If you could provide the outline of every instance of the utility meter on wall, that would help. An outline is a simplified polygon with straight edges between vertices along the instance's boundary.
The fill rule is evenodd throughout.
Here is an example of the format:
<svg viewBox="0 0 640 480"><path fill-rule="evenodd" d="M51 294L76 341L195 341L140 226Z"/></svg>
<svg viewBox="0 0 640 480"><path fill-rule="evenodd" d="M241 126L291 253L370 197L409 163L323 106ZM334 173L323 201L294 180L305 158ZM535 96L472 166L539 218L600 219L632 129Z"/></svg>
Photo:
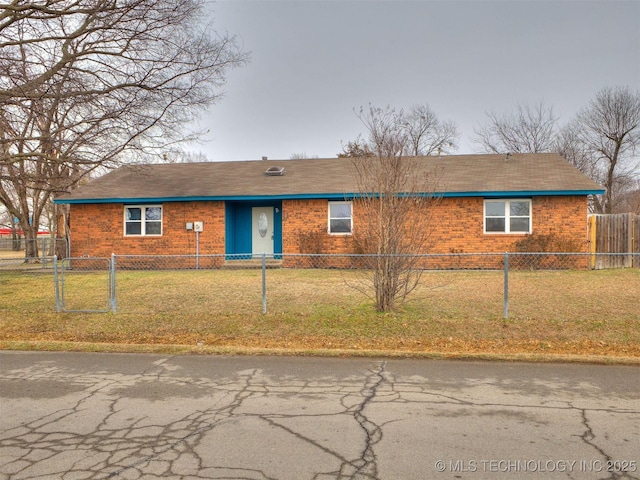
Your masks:
<svg viewBox="0 0 640 480"><path fill-rule="evenodd" d="M198 222L194 222L194 231L197 232L202 232L203 230L203 222L201 221L196 221Z"/></svg>

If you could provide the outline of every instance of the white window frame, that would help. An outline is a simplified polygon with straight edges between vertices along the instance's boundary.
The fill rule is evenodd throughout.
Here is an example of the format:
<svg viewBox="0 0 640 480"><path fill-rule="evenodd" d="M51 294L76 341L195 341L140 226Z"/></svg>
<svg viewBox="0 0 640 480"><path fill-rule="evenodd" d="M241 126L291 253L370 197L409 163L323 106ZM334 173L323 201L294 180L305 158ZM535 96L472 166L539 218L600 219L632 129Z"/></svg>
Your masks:
<svg viewBox="0 0 640 480"><path fill-rule="evenodd" d="M328 201L328 219L327 230L330 235L344 236L348 236L353 234L353 201ZM331 217L331 205L348 205L350 212L350 217ZM331 224L332 220L345 220L349 219L349 232L336 232L332 231Z"/></svg>
<svg viewBox="0 0 640 480"><path fill-rule="evenodd" d="M159 237L163 235L163 209L162 205L156 204L146 204L142 205L125 205L123 211L123 217L124 237L144 237L148 236ZM154 222L160 222L160 233L147 233L146 230L147 225L146 216L146 210L150 208L160 208L160 220L151 220ZM137 220L127 220L127 210L132 208L138 208L141 210L140 227L140 233L127 233L127 223L138 222Z"/></svg>
<svg viewBox="0 0 640 480"><path fill-rule="evenodd" d="M483 228L484 234L491 235L528 235L532 233L532 218L533 214L532 209L532 200L525 198L515 198L513 199L485 199L483 207ZM510 214L511 210L510 206L512 202L527 202L529 205L529 216L513 216ZM504 218L505 222L505 227L504 231L487 231L487 218ZM505 207L504 216L491 216L487 217L487 203L504 203ZM528 218L528 231L516 231L512 232L510 226L512 218Z"/></svg>

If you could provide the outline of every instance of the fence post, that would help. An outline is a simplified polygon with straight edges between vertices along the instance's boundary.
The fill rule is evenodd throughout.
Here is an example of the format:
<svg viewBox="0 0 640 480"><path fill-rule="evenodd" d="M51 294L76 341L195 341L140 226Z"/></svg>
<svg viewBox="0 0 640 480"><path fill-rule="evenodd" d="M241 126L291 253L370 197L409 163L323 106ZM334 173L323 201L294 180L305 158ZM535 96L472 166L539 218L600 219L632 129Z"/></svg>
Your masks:
<svg viewBox="0 0 640 480"><path fill-rule="evenodd" d="M112 312L116 314L117 308L116 280L116 257L113 252L111 256L111 261L109 267L109 301Z"/></svg>
<svg viewBox="0 0 640 480"><path fill-rule="evenodd" d="M266 255L264 252L262 255L262 314L266 314L267 310L267 302L266 279Z"/></svg>
<svg viewBox="0 0 640 480"><path fill-rule="evenodd" d="M509 256L508 252L505 252L504 263L504 303L503 318L506 319L508 318L509 302Z"/></svg>
<svg viewBox="0 0 640 480"><path fill-rule="evenodd" d="M196 269L199 269L199 231L196 231Z"/></svg>
<svg viewBox="0 0 640 480"><path fill-rule="evenodd" d="M54 281L55 302L56 304L56 313L60 313L61 309L60 298L59 286L58 271L58 262L57 255L54 255L53 259Z"/></svg>

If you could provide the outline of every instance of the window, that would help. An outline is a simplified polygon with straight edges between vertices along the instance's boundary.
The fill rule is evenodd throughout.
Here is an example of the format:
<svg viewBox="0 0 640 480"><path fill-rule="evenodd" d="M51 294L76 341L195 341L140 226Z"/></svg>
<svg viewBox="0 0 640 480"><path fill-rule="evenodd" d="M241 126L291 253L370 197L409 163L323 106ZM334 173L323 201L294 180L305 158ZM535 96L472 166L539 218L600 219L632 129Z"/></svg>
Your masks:
<svg viewBox="0 0 640 480"><path fill-rule="evenodd" d="M328 230L330 234L352 234L352 202L329 202L329 213Z"/></svg>
<svg viewBox="0 0 640 480"><path fill-rule="evenodd" d="M531 232L531 200L527 199L521 200L485 200L484 206L485 228L485 233L517 233L519 234Z"/></svg>
<svg viewBox="0 0 640 480"><path fill-rule="evenodd" d="M162 235L162 206L127 206L125 209L125 235L130 236L134 236L139 235L143 236L156 235Z"/></svg>

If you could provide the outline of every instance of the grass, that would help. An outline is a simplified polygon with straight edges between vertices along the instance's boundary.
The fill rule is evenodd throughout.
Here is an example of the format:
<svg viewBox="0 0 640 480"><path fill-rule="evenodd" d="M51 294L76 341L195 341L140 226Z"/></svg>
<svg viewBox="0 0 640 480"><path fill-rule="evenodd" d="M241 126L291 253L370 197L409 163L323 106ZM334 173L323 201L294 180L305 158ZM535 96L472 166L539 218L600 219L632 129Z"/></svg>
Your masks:
<svg viewBox="0 0 640 480"><path fill-rule="evenodd" d="M509 319L503 319L503 273L494 271L424 272L420 286L395 313L376 313L371 299L346 285L361 280L356 271L275 269L267 272L268 313L262 314L261 274L260 270L122 271L117 274L117 313L56 313L53 278L47 271L0 272L0 348L197 352L240 351L307 353L479 356L524 356L539 358L558 355L605 359L619 358L640 362L640 271L636 269L592 271L520 271L509 274ZM69 272L64 277L65 308L76 310L107 308L107 273Z"/></svg>

